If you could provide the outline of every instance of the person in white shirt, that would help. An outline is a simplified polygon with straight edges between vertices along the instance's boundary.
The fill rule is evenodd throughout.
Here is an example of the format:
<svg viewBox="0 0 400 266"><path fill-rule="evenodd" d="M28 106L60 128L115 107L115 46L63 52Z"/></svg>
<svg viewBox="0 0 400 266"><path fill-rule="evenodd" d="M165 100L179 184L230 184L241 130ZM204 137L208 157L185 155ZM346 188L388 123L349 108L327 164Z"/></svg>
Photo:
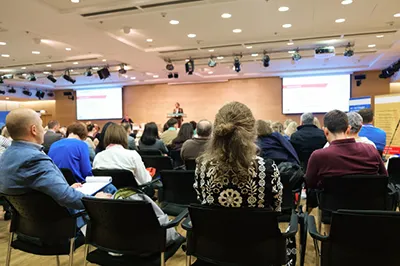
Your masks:
<svg viewBox="0 0 400 266"><path fill-rule="evenodd" d="M363 119L359 113L355 112L348 112L347 115L350 128L350 131L347 137L350 138L354 138L356 142L364 143L366 144L373 145L376 149L376 146L372 141L365 137L360 137L359 134L363 124ZM329 146L329 142L328 141L324 147L325 148Z"/></svg>
<svg viewBox="0 0 400 266"><path fill-rule="evenodd" d="M134 150L128 150L128 140L126 136L126 131L121 125L113 124L108 127L104 137L104 145L106 148L105 150L97 154L94 160L93 165L93 169L123 169L132 171L135 177L138 184L141 185L150 182L152 179L149 173L146 169L144 164L139 154Z"/></svg>

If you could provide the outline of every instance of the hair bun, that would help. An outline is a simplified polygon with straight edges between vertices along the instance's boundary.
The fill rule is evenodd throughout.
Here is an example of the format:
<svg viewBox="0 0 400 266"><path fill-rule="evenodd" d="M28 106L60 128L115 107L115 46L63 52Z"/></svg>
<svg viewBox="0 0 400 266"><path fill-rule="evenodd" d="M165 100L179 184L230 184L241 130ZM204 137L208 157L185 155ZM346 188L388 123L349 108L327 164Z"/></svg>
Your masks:
<svg viewBox="0 0 400 266"><path fill-rule="evenodd" d="M236 127L234 124L229 122L229 123L217 125L214 131L215 135L220 136L225 136L231 134L235 131Z"/></svg>

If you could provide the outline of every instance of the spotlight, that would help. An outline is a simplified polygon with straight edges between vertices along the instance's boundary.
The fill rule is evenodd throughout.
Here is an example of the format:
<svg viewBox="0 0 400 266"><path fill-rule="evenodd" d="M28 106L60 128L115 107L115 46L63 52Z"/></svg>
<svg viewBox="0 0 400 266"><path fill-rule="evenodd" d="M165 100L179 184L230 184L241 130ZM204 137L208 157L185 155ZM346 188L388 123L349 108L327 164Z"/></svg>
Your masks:
<svg viewBox="0 0 400 266"><path fill-rule="evenodd" d="M54 83L56 83L57 79L51 74L52 75L48 75L47 78L49 80L53 82Z"/></svg>
<svg viewBox="0 0 400 266"><path fill-rule="evenodd" d="M292 58L293 61L298 61L302 58L299 52L299 49L295 49L297 50L293 53Z"/></svg>
<svg viewBox="0 0 400 266"><path fill-rule="evenodd" d="M10 87L12 88L8 90L8 93L12 93L10 94L16 93L16 89L15 91L14 87Z"/></svg>
<svg viewBox="0 0 400 266"><path fill-rule="evenodd" d="M30 73L28 77L27 78L28 80L34 82L32 81L36 81L36 78L34 73Z"/></svg>
<svg viewBox="0 0 400 266"><path fill-rule="evenodd" d="M93 69L89 68L84 72L84 74L85 76L90 77L93 75L91 70Z"/></svg>
<svg viewBox="0 0 400 266"><path fill-rule="evenodd" d="M350 43L349 42L345 49L344 54L345 57L352 57L354 55L354 51Z"/></svg>
<svg viewBox="0 0 400 266"><path fill-rule="evenodd" d="M49 92L48 91L47 96L52 97L54 97L54 93L53 92Z"/></svg>
<svg viewBox="0 0 400 266"><path fill-rule="evenodd" d="M264 52L264 56L262 60L264 68L265 67L269 67L270 59L270 57L265 53Z"/></svg>
<svg viewBox="0 0 400 266"><path fill-rule="evenodd" d="M46 93L40 90L37 90L36 94L35 95L40 101L43 97L44 99L45 94Z"/></svg>
<svg viewBox="0 0 400 266"><path fill-rule="evenodd" d="M25 95L30 96L32 96L32 92L28 91L30 90L24 89L22 93Z"/></svg>
<svg viewBox="0 0 400 266"><path fill-rule="evenodd" d="M7 92L4 90L0 90L0 94L4 94L3 95Z"/></svg>
<svg viewBox="0 0 400 266"><path fill-rule="evenodd" d="M168 61L167 66L166 64L166 69L169 71L173 71L174 69L174 65L170 62L172 61Z"/></svg>
<svg viewBox="0 0 400 266"><path fill-rule="evenodd" d="M110 77L110 73L107 67L105 67L97 71L98 74L100 79L103 80L101 79L105 79L109 77Z"/></svg>
<svg viewBox="0 0 400 266"><path fill-rule="evenodd" d="M120 68L118 71L120 75L121 74L122 75L127 73L126 69L125 71L125 66L126 65L122 64L121 63Z"/></svg>
<svg viewBox="0 0 400 266"><path fill-rule="evenodd" d="M169 73L168 76L169 79L172 79L173 78L173 74L171 73Z"/></svg>
<svg viewBox="0 0 400 266"><path fill-rule="evenodd" d="M191 58L187 63L186 61L185 68L186 72L188 75L192 75L194 71L194 62Z"/></svg>
<svg viewBox="0 0 400 266"><path fill-rule="evenodd" d="M240 61L238 57L237 56L234 60L234 69L238 74L241 70L241 65Z"/></svg>
<svg viewBox="0 0 400 266"><path fill-rule="evenodd" d="M179 78L179 74L178 73L174 73L174 77L175 79Z"/></svg>
<svg viewBox="0 0 400 266"><path fill-rule="evenodd" d="M77 81L71 77L69 72L68 70L66 71L65 72L63 76L63 78L67 81L71 82L73 84Z"/></svg>
<svg viewBox="0 0 400 266"><path fill-rule="evenodd" d="M218 64L217 63L214 59L215 58L211 57L208 62L208 66L210 67L214 67Z"/></svg>

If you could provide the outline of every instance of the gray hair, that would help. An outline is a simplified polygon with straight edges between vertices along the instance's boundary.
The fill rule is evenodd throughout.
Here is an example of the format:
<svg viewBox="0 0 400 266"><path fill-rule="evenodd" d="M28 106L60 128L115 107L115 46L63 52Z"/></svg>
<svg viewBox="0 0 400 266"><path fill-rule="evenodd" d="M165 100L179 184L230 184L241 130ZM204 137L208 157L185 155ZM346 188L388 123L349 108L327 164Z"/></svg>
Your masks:
<svg viewBox="0 0 400 266"><path fill-rule="evenodd" d="M314 121L314 115L311 113L305 113L301 115L301 121L303 125L313 125Z"/></svg>
<svg viewBox="0 0 400 266"><path fill-rule="evenodd" d="M355 112L351 112L347 113L347 115L349 124L351 127L350 132L354 134L358 133L360 131L363 124L363 119L361 115L359 113Z"/></svg>
<svg viewBox="0 0 400 266"><path fill-rule="evenodd" d="M212 123L210 121L206 120L200 120L197 125L197 135L200 137L210 137L210 136L212 132Z"/></svg>

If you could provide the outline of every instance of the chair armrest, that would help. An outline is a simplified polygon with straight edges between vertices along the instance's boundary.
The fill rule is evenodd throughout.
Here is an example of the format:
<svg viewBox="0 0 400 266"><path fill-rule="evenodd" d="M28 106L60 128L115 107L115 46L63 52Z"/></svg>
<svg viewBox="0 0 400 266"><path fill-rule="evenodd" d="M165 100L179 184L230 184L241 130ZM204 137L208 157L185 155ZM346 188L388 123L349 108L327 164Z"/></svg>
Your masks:
<svg viewBox="0 0 400 266"><path fill-rule="evenodd" d="M71 215L72 217L73 218L84 217L84 216L86 213L86 211L81 211L76 213L75 213Z"/></svg>
<svg viewBox="0 0 400 266"><path fill-rule="evenodd" d="M167 224L160 226L165 229L171 228L177 226L186 216L187 218L188 213L188 209L186 209L183 211L171 221Z"/></svg>
<svg viewBox="0 0 400 266"><path fill-rule="evenodd" d="M291 215L291 217L289 227L289 231L286 232L282 234L285 238L289 238L290 237L295 236L298 230L298 218L297 214L293 211Z"/></svg>
<svg viewBox="0 0 400 266"><path fill-rule="evenodd" d="M138 188L140 189L141 188L146 187L158 182L159 181L161 180L157 178L155 179L154 179L147 183L141 185L140 184Z"/></svg>
<svg viewBox="0 0 400 266"><path fill-rule="evenodd" d="M187 231L191 231L192 229L192 224L190 216L184 220L181 226L182 226L183 229Z"/></svg>
<svg viewBox="0 0 400 266"><path fill-rule="evenodd" d="M324 241L328 240L329 236L324 236L320 234L317 230L315 221L315 217L313 216L309 216L305 218L307 218L308 228L309 233L311 236L311 237L320 241Z"/></svg>

